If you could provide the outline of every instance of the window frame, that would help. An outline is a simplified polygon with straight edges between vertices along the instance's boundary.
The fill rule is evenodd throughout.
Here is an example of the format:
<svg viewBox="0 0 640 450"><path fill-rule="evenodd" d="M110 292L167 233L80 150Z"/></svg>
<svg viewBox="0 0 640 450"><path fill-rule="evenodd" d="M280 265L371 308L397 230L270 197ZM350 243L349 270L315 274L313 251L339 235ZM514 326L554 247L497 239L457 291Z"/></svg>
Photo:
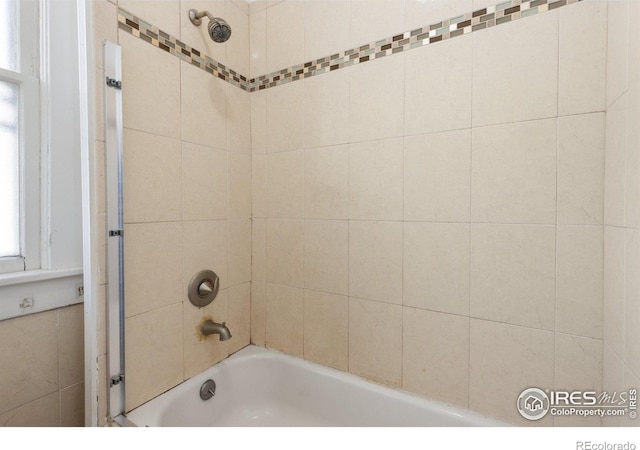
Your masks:
<svg viewBox="0 0 640 450"><path fill-rule="evenodd" d="M39 47L41 23L38 0L17 0L18 40L17 38L18 51L15 71L0 68L0 80L18 86L19 94L18 104L19 142L19 198L20 255L16 256L0 257L0 275L36 270L42 267L41 257L42 253L41 242L42 230L41 197L43 190L41 175L41 137L40 56Z"/></svg>
<svg viewBox="0 0 640 450"><path fill-rule="evenodd" d="M22 25L19 31L21 43L17 71L0 69L1 78L20 85L20 120L23 124L20 135L24 169L20 180L22 188L21 223L22 254L25 258L5 257L0 266L0 321L84 302L83 269L91 270L82 239L88 239L84 223L84 216L90 208L85 192L85 138L90 134L86 117L90 96L86 86L88 68L86 60L81 57L87 47L81 12L85 0L69 0L54 2L50 0L18 0L20 11L18 18L33 25Z"/></svg>

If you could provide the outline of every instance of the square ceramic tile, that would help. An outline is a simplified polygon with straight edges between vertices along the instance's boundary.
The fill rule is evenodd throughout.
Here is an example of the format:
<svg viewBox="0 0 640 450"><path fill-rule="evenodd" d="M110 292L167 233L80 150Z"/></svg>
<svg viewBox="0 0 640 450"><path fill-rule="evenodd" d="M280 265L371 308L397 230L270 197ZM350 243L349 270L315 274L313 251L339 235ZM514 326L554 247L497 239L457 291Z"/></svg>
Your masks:
<svg viewBox="0 0 640 450"><path fill-rule="evenodd" d="M602 379L603 369L603 344L601 340L557 333L555 347L556 361L555 388L559 390L591 390L599 392L603 389Z"/></svg>
<svg viewBox="0 0 640 450"><path fill-rule="evenodd" d="M250 77L253 78L267 73L266 54L266 35L267 25L266 20L267 14L266 10L263 10L254 14L250 14L249 18L250 36L249 35L250 43Z"/></svg>
<svg viewBox="0 0 640 450"><path fill-rule="evenodd" d="M289 220L267 219L266 242L267 282L272 283L296 287L303 287L303 234L304 224L302 220Z"/></svg>
<svg viewBox="0 0 640 450"><path fill-rule="evenodd" d="M60 405L61 426L66 427L84 427L85 421L85 406L84 402L85 398L84 392L85 390L84 382L81 382L65 389L60 392Z"/></svg>
<svg viewBox="0 0 640 450"><path fill-rule="evenodd" d="M469 315L469 290L470 228L469 224L456 224L416 223L404 222L403 305L463 315Z"/></svg>
<svg viewBox="0 0 640 450"><path fill-rule="evenodd" d="M58 311L53 310L46 312L8 320L0 322L0 340L3 344L0 348L0 359L3 363L0 367L0 378L3 382L0 386L0 412L4 413L53 392L57 393L59 388L58 379L59 370L58 353Z"/></svg>
<svg viewBox="0 0 640 450"><path fill-rule="evenodd" d="M349 298L349 371L357 375L392 386L400 387L402 380L402 306L352 298ZM384 329L384 333L379 332Z"/></svg>
<svg viewBox="0 0 640 450"><path fill-rule="evenodd" d="M373 141L351 144L349 151L349 185L350 219L363 220L402 220L403 214L403 138L385 140Z"/></svg>
<svg viewBox="0 0 640 450"><path fill-rule="evenodd" d="M403 312L403 389L428 398L446 402L464 407L468 407L469 369L469 317L464 317L404 307Z"/></svg>
<svg viewBox="0 0 640 450"><path fill-rule="evenodd" d="M228 195L227 188L228 184L227 173L227 155L225 151L182 142L182 172L183 220L203 220L226 219L228 215Z"/></svg>
<svg viewBox="0 0 640 450"><path fill-rule="evenodd" d="M181 138L181 121L180 100L181 96L180 73L180 60L165 52L152 48L145 42L127 33L119 32L119 43L122 48L122 61L123 123L125 127L174 138Z"/></svg>
<svg viewBox="0 0 640 450"><path fill-rule="evenodd" d="M215 221L202 221L184 222L182 238L183 242L183 286L187 287L192 277L202 270L212 270L217 274L220 280L220 289L224 289L229 285L227 263L227 220L217 220ZM184 296L186 300L186 287Z"/></svg>
<svg viewBox="0 0 640 450"><path fill-rule="evenodd" d="M148 222L178 220L182 219L182 166L180 141L125 128L123 137L124 171L125 222Z"/></svg>
<svg viewBox="0 0 640 450"><path fill-rule="evenodd" d="M559 226L557 230L557 282L556 329L561 332L582 336L602 339L603 314L603 227L579 227Z"/></svg>
<svg viewBox="0 0 640 450"><path fill-rule="evenodd" d="M554 224L556 220L556 152L557 128L555 119L549 119L472 129L472 162L471 213L472 221L500 223L527 223Z"/></svg>
<svg viewBox="0 0 640 450"><path fill-rule="evenodd" d="M521 392L530 387L537 387L541 389L552 389L554 385L554 334L550 332L480 320L471 319L470 334L470 365L469 408L478 412L521 426L552 426L552 417L548 416L535 422L524 419L516 410L516 401Z"/></svg>
<svg viewBox="0 0 640 450"><path fill-rule="evenodd" d="M640 270L640 230L626 230L625 247L625 321L624 360L629 369L635 374L640 373L640 281L637 276Z"/></svg>
<svg viewBox="0 0 640 450"><path fill-rule="evenodd" d="M182 303L179 303L143 314L126 319L125 327L127 339L126 352L127 381L126 400L126 407L128 411L157 396L183 381L183 330Z"/></svg>
<svg viewBox="0 0 640 450"><path fill-rule="evenodd" d="M629 33L628 29L629 17L629 0L610 0L608 3L607 18L608 16L607 37L607 106L611 105L628 89L628 77L629 57L628 53L629 45Z"/></svg>
<svg viewBox="0 0 640 450"><path fill-rule="evenodd" d="M308 360L344 371L348 370L348 349L349 305L347 297L308 290L304 290L304 358Z"/></svg>
<svg viewBox="0 0 640 450"><path fill-rule="evenodd" d="M592 225L603 223L604 206L605 148L605 113L595 113L564 117L560 117L558 124L558 223Z"/></svg>
<svg viewBox="0 0 640 450"><path fill-rule="evenodd" d="M559 92L558 103L559 115L576 114L595 111L601 111L605 109L606 94L607 2L597 1L582 1L568 8L560 8L559 13Z"/></svg>
<svg viewBox="0 0 640 450"><path fill-rule="evenodd" d="M251 263L252 251L252 225L250 219L241 219L237 220L228 220L228 285L233 286L251 281L252 261Z"/></svg>
<svg viewBox="0 0 640 450"><path fill-rule="evenodd" d="M603 317L603 334L604 340L617 354L622 355L624 346L624 329L625 313L624 309L625 297L625 230L617 227L604 226L604 294Z"/></svg>
<svg viewBox="0 0 640 450"><path fill-rule="evenodd" d="M408 135L467 128L471 128L472 82L472 36L464 36L433 45L429 45L409 51L406 56L404 132Z"/></svg>
<svg viewBox="0 0 640 450"><path fill-rule="evenodd" d="M266 30L267 46L267 72L271 72L285 68L302 62L304 57L304 11L303 2L299 0L290 0L285 2L281 2L267 9L267 26Z"/></svg>
<svg viewBox="0 0 640 450"><path fill-rule="evenodd" d="M248 7L248 3L244 1L233 0L225 2L225 19L229 24L232 30L233 39L230 38L226 43L226 57L224 61L225 65L232 68L239 73L249 76L250 66L249 56L250 48L250 33L248 11L244 12L241 8Z"/></svg>
<svg viewBox="0 0 640 450"><path fill-rule="evenodd" d="M227 150L226 103L227 83L203 70L183 61L181 67L182 140L223 150Z"/></svg>
<svg viewBox="0 0 640 450"><path fill-rule="evenodd" d="M251 343L255 345L265 346L266 333L266 284L263 282L252 281L251 286Z"/></svg>
<svg viewBox="0 0 640 450"><path fill-rule="evenodd" d="M549 330L554 330L556 301L555 264L555 228L551 226L513 225L472 224L471 244L471 296L470 309L472 317Z"/></svg>
<svg viewBox="0 0 640 450"><path fill-rule="evenodd" d="M267 209L268 217L279 218L303 218L304 196L304 150L297 151L287 152L267 155L267 171L266 175L267 197Z"/></svg>
<svg viewBox="0 0 640 450"><path fill-rule="evenodd" d="M603 358L603 390L607 392L620 392L629 388L624 384L624 369L623 362L613 350L605 343L604 345ZM603 426L622 426L622 417L605 417L603 420Z"/></svg>
<svg viewBox="0 0 640 450"><path fill-rule="evenodd" d="M628 40L629 44L628 51L628 79L630 85L635 84L640 80L640 63L637 57L640 51L640 33L638 29L640 24L640 5L634 1L629 1L629 20L628 25L629 31Z"/></svg>
<svg viewBox="0 0 640 450"><path fill-rule="evenodd" d="M252 217L261 217L263 218L267 216L267 155L255 154L252 157L252 178L251 182L252 188Z"/></svg>
<svg viewBox="0 0 640 450"><path fill-rule="evenodd" d="M304 147L308 148L332 145L345 143L349 141L349 70L338 70L324 75L309 78L304 80Z"/></svg>
<svg viewBox="0 0 640 450"><path fill-rule="evenodd" d="M402 136L403 132L404 112L404 52L364 64L360 64L350 69L350 109L349 113L350 123L350 140L353 142Z"/></svg>
<svg viewBox="0 0 640 450"><path fill-rule="evenodd" d="M106 40L113 42L117 42L118 38L117 11L116 5L105 0L101 0L92 2L93 35L94 55L94 62L97 68L103 68L103 42Z"/></svg>
<svg viewBox="0 0 640 450"><path fill-rule="evenodd" d="M229 218L240 219L247 219L251 218L252 201L252 159L250 155L241 155L230 153L228 155L228 212Z"/></svg>
<svg viewBox="0 0 640 450"><path fill-rule="evenodd" d="M471 130L466 130L455 131L407 137L404 140L404 219L415 221L433 221L468 222L470 217Z"/></svg>
<svg viewBox="0 0 640 450"><path fill-rule="evenodd" d="M390 36L404 31L404 0L351 0L351 46L356 46L368 43L384 37Z"/></svg>
<svg viewBox="0 0 640 450"><path fill-rule="evenodd" d="M625 159L625 226L632 228L640 228L640 129L636 126L640 121L640 82L631 88L628 92L627 129L627 141Z"/></svg>
<svg viewBox="0 0 640 450"><path fill-rule="evenodd" d="M351 47L350 36L350 0L316 0L303 2L304 8L304 61L308 61L337 53Z"/></svg>
<svg viewBox="0 0 640 450"><path fill-rule="evenodd" d="M266 299L266 346L294 356L303 357L303 290L295 288L271 284L267 284Z"/></svg>
<svg viewBox="0 0 640 450"><path fill-rule="evenodd" d="M348 263L349 253L349 223L345 221L336 221L320 220L316 221L306 220L304 224L304 288L344 295L348 295L348 283L349 267Z"/></svg>
<svg viewBox="0 0 640 450"><path fill-rule="evenodd" d="M245 154L251 154L252 150L251 133L251 105L250 94L234 85L226 83L226 104L225 111L226 115L227 137L228 140L226 148L231 152ZM240 72L245 74L248 72Z"/></svg>
<svg viewBox="0 0 640 450"><path fill-rule="evenodd" d="M349 225L349 296L398 304L402 304L402 273L403 231L401 222L361 222L351 221Z"/></svg>
<svg viewBox="0 0 640 450"><path fill-rule="evenodd" d="M603 388L603 342L600 340L561 334L557 334L555 346L555 389L560 390L577 391L575 390L602 392ZM554 420L554 426L567 426L571 427L602 426L602 419L598 417L556 416Z"/></svg>
<svg viewBox="0 0 640 450"><path fill-rule="evenodd" d="M252 281L266 281L266 219L259 219L257 218L252 220L252 226L251 230L252 236L251 240L252 248L252 258L251 262L252 266Z"/></svg>
<svg viewBox="0 0 640 450"><path fill-rule="evenodd" d="M604 207L604 223L608 225L625 226L625 198L626 180L625 167L627 148L627 133L628 101L629 95L625 94L606 111L606 137L605 160Z"/></svg>
<svg viewBox="0 0 640 450"><path fill-rule="evenodd" d="M348 219L349 215L349 145L336 146L305 150L304 157L304 210L305 218L316 219Z"/></svg>
<svg viewBox="0 0 640 450"><path fill-rule="evenodd" d="M0 415L0 427L56 427L60 426L60 395L57 390L56 392L45 396Z"/></svg>
<svg viewBox="0 0 640 450"><path fill-rule="evenodd" d="M267 153L281 152L303 148L304 134L304 83L298 82L294 82L267 89L266 122L266 149Z"/></svg>
<svg viewBox="0 0 640 450"><path fill-rule="evenodd" d="M229 354L233 353L241 349L250 344L251 326L251 283L245 283L240 285L232 287L228 289L228 326L233 336L229 342Z"/></svg>
<svg viewBox="0 0 640 450"><path fill-rule="evenodd" d="M118 0L118 6L133 14L158 27L164 31L174 36L180 36L180 19L181 15L179 10L180 2L176 0Z"/></svg>
<svg viewBox="0 0 640 450"><path fill-rule="evenodd" d="M59 310L59 373L60 387L64 388L83 381L85 379L84 364L84 304L73 305Z"/></svg>
<svg viewBox="0 0 640 450"><path fill-rule="evenodd" d="M251 93L250 97L251 117L250 121L251 129L251 138L252 152L255 154L261 154L266 153L267 131L267 91L259 91Z"/></svg>
<svg viewBox="0 0 640 450"><path fill-rule="evenodd" d="M558 15L556 11L529 17L525 20L504 24L489 30L473 33L473 126L481 126L544 118L556 116L558 111Z"/></svg>

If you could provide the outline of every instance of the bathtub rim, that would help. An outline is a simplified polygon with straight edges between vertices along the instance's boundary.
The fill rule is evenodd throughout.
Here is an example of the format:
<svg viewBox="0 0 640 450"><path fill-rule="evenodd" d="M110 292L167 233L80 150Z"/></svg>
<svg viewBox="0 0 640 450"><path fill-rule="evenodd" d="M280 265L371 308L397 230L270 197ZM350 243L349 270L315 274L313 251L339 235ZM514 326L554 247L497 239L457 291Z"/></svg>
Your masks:
<svg viewBox="0 0 640 450"><path fill-rule="evenodd" d="M189 389L188 382L197 388L203 381L215 375L214 371L231 364L237 364L257 358L264 358L283 361L288 364L326 376L332 379L342 379L349 383L359 384L375 393L381 394L424 407L431 412L435 412L444 416L461 418L479 422L472 425L452 425L459 428L478 427L513 427L514 425L472 410L440 400L424 397L412 392L392 387L370 379L285 353L275 349L267 348L253 344L250 344L225 358L199 373L120 416L113 419L118 425L128 427L140 427L130 415L144 414L151 404L161 403L153 408L157 411L165 411L168 405L182 390ZM155 412L159 416L163 412ZM151 425L161 427L161 425Z"/></svg>

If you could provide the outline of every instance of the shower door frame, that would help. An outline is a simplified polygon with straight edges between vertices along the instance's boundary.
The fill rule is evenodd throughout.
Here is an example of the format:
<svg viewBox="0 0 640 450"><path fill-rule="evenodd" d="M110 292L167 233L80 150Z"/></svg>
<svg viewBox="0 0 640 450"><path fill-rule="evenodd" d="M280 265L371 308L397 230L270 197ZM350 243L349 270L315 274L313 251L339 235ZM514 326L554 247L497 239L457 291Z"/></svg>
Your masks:
<svg viewBox="0 0 640 450"><path fill-rule="evenodd" d="M121 46L105 40L104 45L104 69L105 79L103 80L105 117L105 169L106 199L107 279L107 374L100 374L107 387L107 410L109 423L125 413L125 402L124 305L124 216L122 92Z"/></svg>

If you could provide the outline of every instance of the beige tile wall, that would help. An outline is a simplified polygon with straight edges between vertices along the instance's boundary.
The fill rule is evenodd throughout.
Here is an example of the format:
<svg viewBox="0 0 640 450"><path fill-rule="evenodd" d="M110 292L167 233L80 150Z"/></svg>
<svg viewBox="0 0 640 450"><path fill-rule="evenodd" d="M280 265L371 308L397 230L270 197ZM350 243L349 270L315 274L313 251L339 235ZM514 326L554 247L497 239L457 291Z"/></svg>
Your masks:
<svg viewBox="0 0 640 450"><path fill-rule="evenodd" d="M624 0L609 0L608 5L608 42L606 107L606 136L604 198L604 322L603 326L604 344L604 363L603 384L608 391L621 391L639 386L640 368L640 285L638 274L640 269L640 177L640 132L637 125L640 121L640 74L638 70L638 60L640 56L640 35L637 29L640 24L640 6L637 2ZM638 420L632 421L626 418L606 418L605 425L628 426L639 425Z"/></svg>
<svg viewBox="0 0 640 450"><path fill-rule="evenodd" d="M76 305L0 322L0 380L0 427L46 427L61 426L84 427L84 309L82 304Z"/></svg>
<svg viewBox="0 0 640 450"><path fill-rule="evenodd" d="M95 168L98 235L104 237L104 138L102 112L102 39L108 39L122 46L124 142L126 323L127 410L136 407L247 345L250 339L251 257L251 139L249 94L144 42L117 28L117 5L125 9L243 74L249 73L249 16L247 3L235 0L178 1L101 0L93 2L96 73L96 141ZM221 292L210 306L199 309L189 303L185 292L192 275L203 269L213 269L221 278ZM208 38L205 27L196 28L188 20L187 11L191 8L209 11L226 19L233 29L233 39L224 44L215 44ZM216 337L203 338L197 329L201 321L210 318L218 322L227 322L233 336L231 340L223 343ZM99 424L104 424L106 413L106 349L101 324L100 373ZM99 254L101 281L99 300L103 314L106 289L103 242Z"/></svg>
<svg viewBox="0 0 640 450"><path fill-rule="evenodd" d="M607 34L606 1L587 1L484 31L251 94L253 203L252 290L252 342L360 375L371 380L472 409L520 425L529 425L515 410L515 398L526 387L602 389L603 376L603 316L624 320L624 313L603 309L604 291L625 288L603 284L606 257L619 264L612 271L619 279L624 250L605 248L604 217L614 206L605 204L605 115ZM273 3L257 1L250 5L250 73L257 75L400 32L496 2L468 1L350 1L326 0L303 2L287 0ZM612 327L619 340L628 339L624 351L629 359L639 343L619 326ZM640 212L627 205L616 217L640 218ZM555 425L600 425L600 421L582 422L565 419ZM640 242L640 236L622 234L615 242ZM624 175L625 167L616 161L613 168ZM611 197L626 189L615 184ZM550 416L538 425L554 425ZM335 7L343 14L322 13Z"/></svg>

